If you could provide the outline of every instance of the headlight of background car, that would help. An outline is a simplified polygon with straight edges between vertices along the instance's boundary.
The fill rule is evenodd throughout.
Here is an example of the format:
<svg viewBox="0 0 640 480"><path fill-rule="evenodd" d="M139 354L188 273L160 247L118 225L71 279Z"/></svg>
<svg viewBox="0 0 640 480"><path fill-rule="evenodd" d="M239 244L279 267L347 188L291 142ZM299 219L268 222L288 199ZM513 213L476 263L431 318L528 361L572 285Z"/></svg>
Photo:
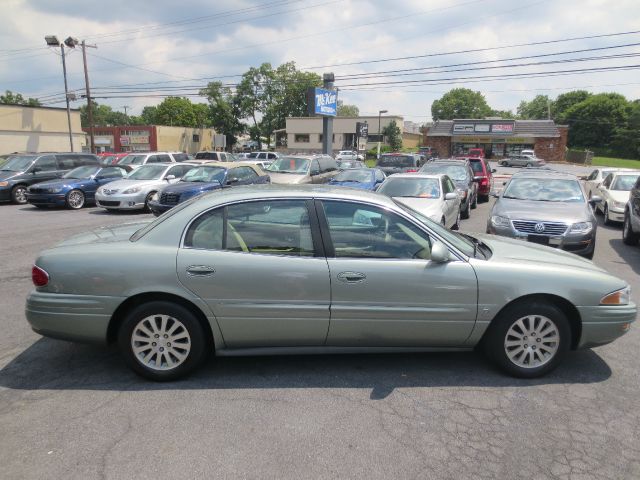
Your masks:
<svg viewBox="0 0 640 480"><path fill-rule="evenodd" d="M613 206L614 208L623 209L625 207L626 203L624 202L613 201Z"/></svg>
<svg viewBox="0 0 640 480"><path fill-rule="evenodd" d="M155 192L151 198L151 201L158 202L159 200L159 193L157 192Z"/></svg>
<svg viewBox="0 0 640 480"><path fill-rule="evenodd" d="M7 181L3 181L1 182L0 183L0 187L4 187L8 186L9 183Z"/></svg>
<svg viewBox="0 0 640 480"><path fill-rule="evenodd" d="M601 305L625 305L629 304L630 299L631 295L631 291L630 286L624 288L613 292L603 297L600 302Z"/></svg>
<svg viewBox="0 0 640 480"><path fill-rule="evenodd" d="M591 231L593 227L592 223L590 222L578 222L580 223L576 223L571 226L570 233L587 233Z"/></svg>
<svg viewBox="0 0 640 480"><path fill-rule="evenodd" d="M122 192L124 194L131 194L138 193L141 189L141 187L132 187L128 189L127 189Z"/></svg>
<svg viewBox="0 0 640 480"><path fill-rule="evenodd" d="M495 215L491 217L491 222L493 226L500 227L509 227L510 225L509 219L506 217Z"/></svg>

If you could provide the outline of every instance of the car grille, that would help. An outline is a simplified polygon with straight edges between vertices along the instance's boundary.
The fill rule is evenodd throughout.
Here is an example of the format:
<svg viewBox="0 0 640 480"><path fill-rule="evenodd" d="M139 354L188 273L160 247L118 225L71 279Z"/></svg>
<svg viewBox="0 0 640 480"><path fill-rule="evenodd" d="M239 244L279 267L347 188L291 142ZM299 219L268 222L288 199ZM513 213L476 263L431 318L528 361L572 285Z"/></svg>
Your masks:
<svg viewBox="0 0 640 480"><path fill-rule="evenodd" d="M513 226L518 232L537 235L562 235L566 232L568 225L563 223L555 222L542 222L527 220L512 220ZM540 226L544 227L542 230Z"/></svg>
<svg viewBox="0 0 640 480"><path fill-rule="evenodd" d="M103 188L102 193L106 195L110 195L114 194L118 192L118 189L109 189Z"/></svg>
<svg viewBox="0 0 640 480"><path fill-rule="evenodd" d="M164 205L175 205L179 203L180 196L179 194L163 193L162 193L160 197L160 203Z"/></svg>
<svg viewBox="0 0 640 480"><path fill-rule="evenodd" d="M28 190L29 193L39 193L37 194L43 193L47 193L47 189L43 188L38 188L30 187Z"/></svg>
<svg viewBox="0 0 640 480"><path fill-rule="evenodd" d="M116 207L120 205L120 202L118 201L104 201L103 200L96 202L101 206L112 207Z"/></svg>

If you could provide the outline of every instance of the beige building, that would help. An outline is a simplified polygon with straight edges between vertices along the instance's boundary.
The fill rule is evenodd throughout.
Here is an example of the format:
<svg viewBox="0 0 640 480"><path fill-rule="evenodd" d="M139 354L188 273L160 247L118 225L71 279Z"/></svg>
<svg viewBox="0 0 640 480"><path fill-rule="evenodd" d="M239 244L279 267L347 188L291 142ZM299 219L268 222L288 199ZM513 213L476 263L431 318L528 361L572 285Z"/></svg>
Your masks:
<svg viewBox="0 0 640 480"><path fill-rule="evenodd" d="M65 108L35 107L16 105L0 105L0 155L16 152L67 152L71 150L68 130L67 113ZM85 134L82 130L79 110L71 110L71 122L74 151L80 152L86 144Z"/></svg>
<svg viewBox="0 0 640 480"><path fill-rule="evenodd" d="M154 125L125 125L123 126L109 126L101 127L97 125L94 129L94 143L98 152L158 151L183 151L189 153L195 153L202 150L222 149L221 135L216 135L214 130L210 128L192 128ZM88 132L87 127L83 131Z"/></svg>
<svg viewBox="0 0 640 480"><path fill-rule="evenodd" d="M333 123L333 151L355 149L363 150L374 148L382 135L378 134L394 120L402 133L404 126L403 116L380 116L380 126L378 126L379 116L365 116L363 117L335 117ZM286 129L276 131L276 150L289 153L302 152L322 152L322 117L291 117L286 119ZM356 126L357 122L366 122L368 126L368 140L366 144L357 145ZM384 139L382 140L384 146Z"/></svg>

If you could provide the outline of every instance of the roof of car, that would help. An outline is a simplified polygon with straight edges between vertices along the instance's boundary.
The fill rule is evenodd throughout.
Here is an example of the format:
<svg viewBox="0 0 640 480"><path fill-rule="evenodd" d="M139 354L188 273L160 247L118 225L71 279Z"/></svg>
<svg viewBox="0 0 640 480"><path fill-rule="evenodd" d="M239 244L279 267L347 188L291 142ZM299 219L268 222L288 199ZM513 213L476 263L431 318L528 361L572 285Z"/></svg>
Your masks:
<svg viewBox="0 0 640 480"><path fill-rule="evenodd" d="M242 166L250 167L251 168L262 174L264 172L255 168L260 166L255 163L251 162L238 161L230 162L225 162L211 161L202 164L199 166L212 166L224 168L234 168Z"/></svg>
<svg viewBox="0 0 640 480"><path fill-rule="evenodd" d="M578 180L577 176L573 174L565 172L561 172L547 167L528 167L517 172L513 174L512 178L515 177L543 178L548 178L552 177L556 178L573 179Z"/></svg>
<svg viewBox="0 0 640 480"><path fill-rule="evenodd" d="M393 174L386 179L403 178L440 178L448 175L444 174L436 174L416 173L400 173L396 174Z"/></svg>

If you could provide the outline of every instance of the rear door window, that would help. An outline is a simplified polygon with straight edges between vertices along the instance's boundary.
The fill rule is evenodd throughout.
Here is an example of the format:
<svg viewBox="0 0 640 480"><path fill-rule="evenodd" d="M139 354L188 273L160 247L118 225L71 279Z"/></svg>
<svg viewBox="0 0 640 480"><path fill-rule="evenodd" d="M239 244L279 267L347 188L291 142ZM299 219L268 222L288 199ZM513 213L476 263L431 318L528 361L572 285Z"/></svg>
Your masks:
<svg viewBox="0 0 640 480"><path fill-rule="evenodd" d="M48 155L39 158L34 165L41 171L54 171L58 170L58 166L56 160L56 158L52 155ZM61 167L60 169L65 169Z"/></svg>
<svg viewBox="0 0 640 480"><path fill-rule="evenodd" d="M161 155L157 155L158 160L157 161L161 163L171 163L172 161L171 157L167 154L159 154Z"/></svg>

